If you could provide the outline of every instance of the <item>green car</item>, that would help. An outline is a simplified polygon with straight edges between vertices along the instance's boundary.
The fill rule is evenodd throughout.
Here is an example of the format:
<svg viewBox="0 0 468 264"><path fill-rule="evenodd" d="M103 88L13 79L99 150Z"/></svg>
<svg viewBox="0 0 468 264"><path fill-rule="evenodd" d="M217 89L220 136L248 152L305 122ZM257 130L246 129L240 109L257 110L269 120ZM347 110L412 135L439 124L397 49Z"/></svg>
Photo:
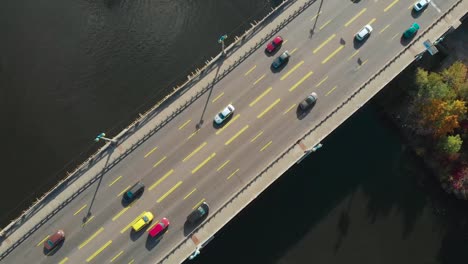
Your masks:
<svg viewBox="0 0 468 264"><path fill-rule="evenodd" d="M413 23L410 28L407 29L403 34L403 38L408 39L414 37L414 34L415 36L420 27L417 23Z"/></svg>

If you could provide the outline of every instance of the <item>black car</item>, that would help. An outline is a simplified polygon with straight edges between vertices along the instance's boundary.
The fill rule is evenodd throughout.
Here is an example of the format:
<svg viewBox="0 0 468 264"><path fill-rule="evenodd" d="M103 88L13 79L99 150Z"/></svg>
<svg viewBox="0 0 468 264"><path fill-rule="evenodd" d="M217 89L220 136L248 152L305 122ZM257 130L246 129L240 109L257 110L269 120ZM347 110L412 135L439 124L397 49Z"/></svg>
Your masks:
<svg viewBox="0 0 468 264"><path fill-rule="evenodd" d="M187 222L192 224L199 221L201 219L207 215L208 215L209 211L209 207L207 203L205 202L203 202L200 206L190 213L187 218Z"/></svg>
<svg viewBox="0 0 468 264"><path fill-rule="evenodd" d="M273 61L272 66L274 69L278 69L279 68L286 63L289 59L290 55L288 51L285 51L278 57Z"/></svg>
<svg viewBox="0 0 468 264"><path fill-rule="evenodd" d="M132 202L134 199L138 198L143 194L145 185L140 181L139 181L131 187L125 192L123 196L123 200L128 203Z"/></svg>

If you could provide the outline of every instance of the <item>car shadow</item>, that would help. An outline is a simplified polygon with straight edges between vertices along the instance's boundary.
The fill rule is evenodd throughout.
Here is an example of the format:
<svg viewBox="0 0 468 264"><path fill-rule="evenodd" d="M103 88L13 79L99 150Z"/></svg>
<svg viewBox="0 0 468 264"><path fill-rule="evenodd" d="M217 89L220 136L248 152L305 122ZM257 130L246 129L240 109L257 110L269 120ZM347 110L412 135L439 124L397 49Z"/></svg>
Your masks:
<svg viewBox="0 0 468 264"><path fill-rule="evenodd" d="M276 68L274 68L272 64L270 67L270 68L272 72L273 73L277 73L281 71L282 71L283 68L289 63L289 59L283 63L280 67Z"/></svg>
<svg viewBox="0 0 468 264"><path fill-rule="evenodd" d="M147 226L145 226L145 227L140 230L141 231L135 232L132 227L130 234L130 239L133 241L135 241L139 239L142 235L146 233L145 231ZM149 226L151 223L151 222L147 225Z"/></svg>
<svg viewBox="0 0 468 264"><path fill-rule="evenodd" d="M47 250L44 246L43 249L43 251L44 255L49 256L53 256L63 245L65 241L65 239L64 239L52 249L51 250Z"/></svg>
<svg viewBox="0 0 468 264"><path fill-rule="evenodd" d="M416 19L417 18L419 18L424 11L427 7L428 6L424 7L422 10L418 11L415 11L413 7L411 11L411 16Z"/></svg>
<svg viewBox="0 0 468 264"><path fill-rule="evenodd" d="M187 236L191 234L202 222L206 219L207 215L205 215L197 221L193 223L189 223L188 221L185 221L184 226L184 236Z"/></svg>
<svg viewBox="0 0 468 264"><path fill-rule="evenodd" d="M298 106L296 109L296 115L298 119L298 120L302 120L303 119L310 113L313 108L314 107L311 107L305 110L303 110Z"/></svg>
<svg viewBox="0 0 468 264"><path fill-rule="evenodd" d="M356 50L362 47L366 41L367 41L368 37L365 39L361 41L357 40L354 36L353 41L353 46L355 50L356 48Z"/></svg>
<svg viewBox="0 0 468 264"><path fill-rule="evenodd" d="M148 235L147 238L145 246L148 251L152 250L152 249L158 245L164 236L165 233L167 232L168 228L167 228L155 237L150 237L152 236Z"/></svg>
<svg viewBox="0 0 468 264"><path fill-rule="evenodd" d="M400 38L400 44L404 46L407 46L409 44L416 34L409 38L405 38L403 34L402 34Z"/></svg>
<svg viewBox="0 0 468 264"><path fill-rule="evenodd" d="M269 53L266 48L264 51L264 52L267 57L271 57L277 54L280 49L281 49L282 45L281 45L277 47L274 51L270 52Z"/></svg>

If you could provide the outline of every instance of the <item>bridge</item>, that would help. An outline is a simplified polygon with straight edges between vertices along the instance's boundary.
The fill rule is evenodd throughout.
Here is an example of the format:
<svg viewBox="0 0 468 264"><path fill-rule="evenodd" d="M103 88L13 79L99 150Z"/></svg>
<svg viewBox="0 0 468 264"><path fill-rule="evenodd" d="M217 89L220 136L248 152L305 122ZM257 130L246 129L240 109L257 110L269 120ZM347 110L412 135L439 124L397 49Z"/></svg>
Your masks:
<svg viewBox="0 0 468 264"><path fill-rule="evenodd" d="M288 169L313 151L322 140L370 99L426 49L423 43L428 40L433 43L459 24L467 9L467 1L459 0L442 1L433 0L424 11L417 13L412 12L413 1L404 0L374 1L318 1L298 0L284 2L261 21L252 23L252 27L203 67L194 71L183 85L174 88L173 92L121 132L110 138L102 148L66 177L1 232L0 261L10 263L179 263L191 256L195 256L220 229ZM128 205L122 203L122 194L137 181L141 181L147 186L141 198ZM66 240L55 250L46 253L42 246L47 237L58 229L65 230ZM190 224L186 222L187 215L205 201L210 207L209 213L200 223ZM236 110L222 127L213 126L213 116L229 104L235 105ZM164 217L170 220L171 226L157 239L150 238L146 231ZM132 232L132 224L145 211L151 211L156 218L140 232ZM318 93L317 103L309 112L299 111L298 104L311 92ZM279 50L273 56L264 52L264 46L278 34L285 40ZM272 60L286 50L292 56L280 70L271 70ZM401 39L402 33L415 21L422 27L413 39L406 41ZM362 42L354 40L355 33L368 24L374 28L368 39Z"/></svg>

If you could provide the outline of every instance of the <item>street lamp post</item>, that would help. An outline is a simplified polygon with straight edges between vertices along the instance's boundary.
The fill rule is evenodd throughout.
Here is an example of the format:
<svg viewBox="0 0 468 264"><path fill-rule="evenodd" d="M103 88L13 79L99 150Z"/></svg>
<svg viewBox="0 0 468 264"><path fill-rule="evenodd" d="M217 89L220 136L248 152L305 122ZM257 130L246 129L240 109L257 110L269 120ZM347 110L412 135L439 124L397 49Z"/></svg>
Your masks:
<svg viewBox="0 0 468 264"><path fill-rule="evenodd" d="M222 47L222 55L224 56L226 55L225 48L224 40L227 39L228 36L226 35L221 36L218 40L218 43L221 43Z"/></svg>
<svg viewBox="0 0 468 264"><path fill-rule="evenodd" d="M103 140L113 143L115 143L117 142L113 139L112 139L105 137L106 135L105 133L101 133L93 140L96 142L97 142L102 139Z"/></svg>

